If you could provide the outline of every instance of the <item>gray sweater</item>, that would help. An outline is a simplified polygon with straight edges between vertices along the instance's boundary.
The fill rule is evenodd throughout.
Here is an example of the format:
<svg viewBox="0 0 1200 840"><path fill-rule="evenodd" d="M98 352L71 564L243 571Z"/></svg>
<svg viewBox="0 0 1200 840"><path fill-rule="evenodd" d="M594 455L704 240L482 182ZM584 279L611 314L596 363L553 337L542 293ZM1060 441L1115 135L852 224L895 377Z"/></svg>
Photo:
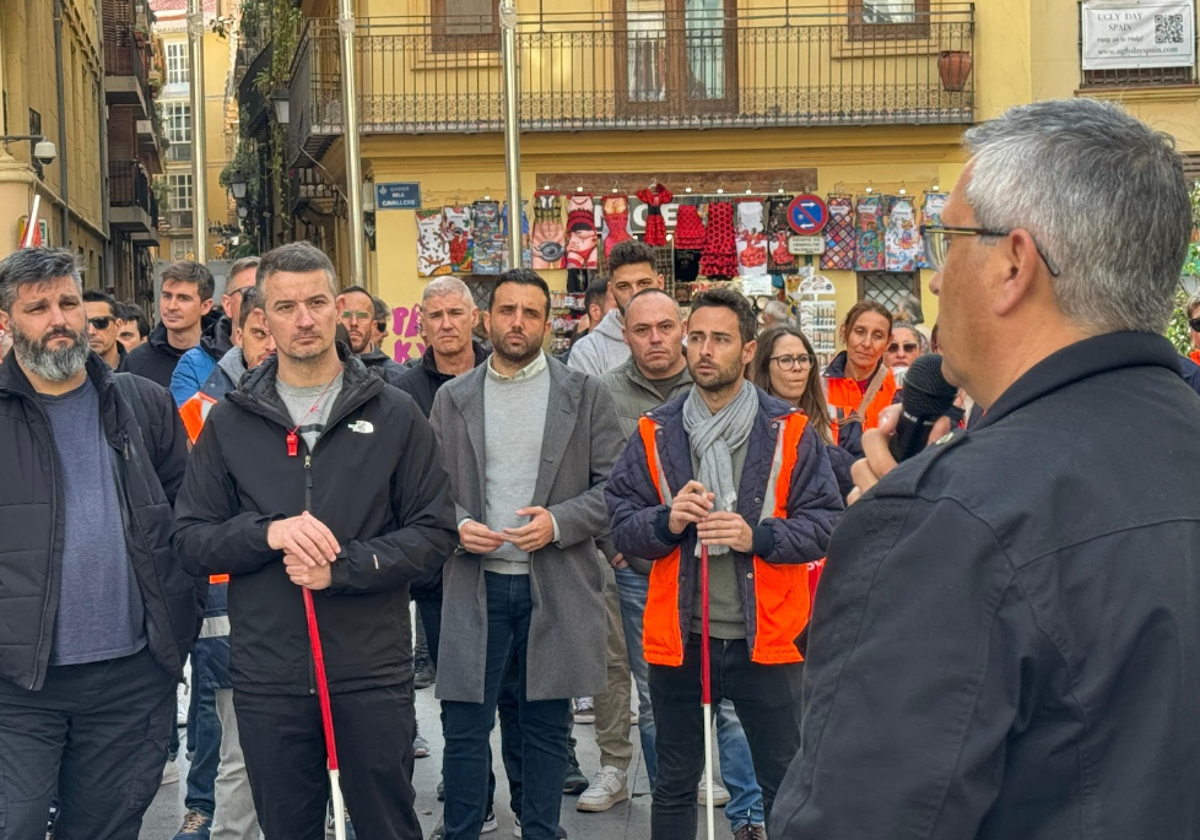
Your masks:
<svg viewBox="0 0 1200 840"><path fill-rule="evenodd" d="M510 379L497 373L489 361L484 384L485 470L485 515L487 527L496 532L529 524L529 516L518 516L515 512L530 505L533 498L541 462L541 453L550 389L550 379L544 353ZM485 571L506 574L528 574L530 554L507 542L485 559Z"/></svg>

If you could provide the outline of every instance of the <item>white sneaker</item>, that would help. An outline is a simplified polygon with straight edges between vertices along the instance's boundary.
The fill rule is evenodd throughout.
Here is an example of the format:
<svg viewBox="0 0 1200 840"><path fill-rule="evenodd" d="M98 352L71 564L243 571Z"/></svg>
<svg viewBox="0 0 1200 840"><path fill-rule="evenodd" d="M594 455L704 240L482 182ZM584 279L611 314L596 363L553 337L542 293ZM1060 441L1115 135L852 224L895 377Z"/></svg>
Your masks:
<svg viewBox="0 0 1200 840"><path fill-rule="evenodd" d="M489 811L481 829L481 834L485 834L494 832L498 830L498 821L493 809L489 809Z"/></svg>
<svg viewBox="0 0 1200 840"><path fill-rule="evenodd" d="M164 767L161 783L162 786L178 783L180 780L180 772L177 764L173 761L168 761Z"/></svg>
<svg viewBox="0 0 1200 840"><path fill-rule="evenodd" d="M609 810L616 804L629 798L626 771L613 766L602 766L587 789L580 797L577 804L577 810L587 812L601 812Z"/></svg>
<svg viewBox="0 0 1200 840"><path fill-rule="evenodd" d="M728 790L714 779L713 786L713 801L714 807L725 807L732 798ZM697 802L701 807L705 807L707 803L706 790L705 782L702 780L699 786Z"/></svg>
<svg viewBox="0 0 1200 840"><path fill-rule="evenodd" d="M592 697L580 697L575 699L574 716L575 723L580 724L594 724L595 718L594 701Z"/></svg>

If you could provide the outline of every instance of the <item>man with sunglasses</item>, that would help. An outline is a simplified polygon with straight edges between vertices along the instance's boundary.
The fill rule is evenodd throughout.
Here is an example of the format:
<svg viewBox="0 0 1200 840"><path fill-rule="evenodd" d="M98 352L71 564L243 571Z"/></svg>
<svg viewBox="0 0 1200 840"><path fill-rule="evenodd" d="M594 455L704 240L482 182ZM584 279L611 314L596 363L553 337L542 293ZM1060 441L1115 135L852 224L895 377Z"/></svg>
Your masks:
<svg viewBox="0 0 1200 840"><path fill-rule="evenodd" d="M1199 399L1180 377L1179 357L1164 336L1191 232L1192 212L1181 159L1170 140L1109 103L1083 98L1022 105L965 133L969 160L936 228L926 228L946 379L971 395L986 412L975 427L946 435L924 452L898 466L887 450L896 415L865 435L850 506L832 539L811 628L805 677L802 753L793 764L772 816L771 837L1044 839L1086 836L1094 840L1200 837L1200 544Z"/></svg>
<svg viewBox="0 0 1200 840"><path fill-rule="evenodd" d="M88 321L87 333L90 349L98 354L113 371L121 370L126 354L125 349L117 339L120 323L115 313L116 305L112 297L98 290L91 289L83 291L83 299Z"/></svg>
<svg viewBox="0 0 1200 840"><path fill-rule="evenodd" d="M220 361L234 346L233 336L234 328L239 324L243 297L246 292L255 286L257 268L261 259L257 257L247 257L235 261L230 268L225 290L221 298L222 317L205 330L197 346L183 354L171 377L170 389L177 403L181 406L201 389Z"/></svg>

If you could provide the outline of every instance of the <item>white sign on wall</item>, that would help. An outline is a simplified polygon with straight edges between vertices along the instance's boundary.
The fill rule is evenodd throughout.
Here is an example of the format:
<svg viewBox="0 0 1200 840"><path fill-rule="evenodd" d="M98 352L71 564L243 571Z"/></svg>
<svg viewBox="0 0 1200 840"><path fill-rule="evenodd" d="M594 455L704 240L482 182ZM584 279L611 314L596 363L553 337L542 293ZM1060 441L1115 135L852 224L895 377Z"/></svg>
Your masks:
<svg viewBox="0 0 1200 840"><path fill-rule="evenodd" d="M1082 38L1083 44L1082 67L1086 70L1188 67L1194 65L1196 41L1195 0L1086 0L1082 7Z"/></svg>

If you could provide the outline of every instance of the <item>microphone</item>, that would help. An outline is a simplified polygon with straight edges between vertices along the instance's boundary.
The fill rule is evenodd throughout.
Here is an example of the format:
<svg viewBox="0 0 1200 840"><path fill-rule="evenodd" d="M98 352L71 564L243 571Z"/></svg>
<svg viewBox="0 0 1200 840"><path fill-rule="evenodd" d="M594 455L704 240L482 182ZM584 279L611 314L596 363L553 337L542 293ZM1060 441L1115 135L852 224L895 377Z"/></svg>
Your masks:
<svg viewBox="0 0 1200 840"><path fill-rule="evenodd" d="M898 422L895 435L889 443L889 450L899 463L919 453L926 447L933 425L952 407L957 395L957 388L946 381L942 373L942 356L928 353L916 359L906 373L902 395L902 413Z"/></svg>

